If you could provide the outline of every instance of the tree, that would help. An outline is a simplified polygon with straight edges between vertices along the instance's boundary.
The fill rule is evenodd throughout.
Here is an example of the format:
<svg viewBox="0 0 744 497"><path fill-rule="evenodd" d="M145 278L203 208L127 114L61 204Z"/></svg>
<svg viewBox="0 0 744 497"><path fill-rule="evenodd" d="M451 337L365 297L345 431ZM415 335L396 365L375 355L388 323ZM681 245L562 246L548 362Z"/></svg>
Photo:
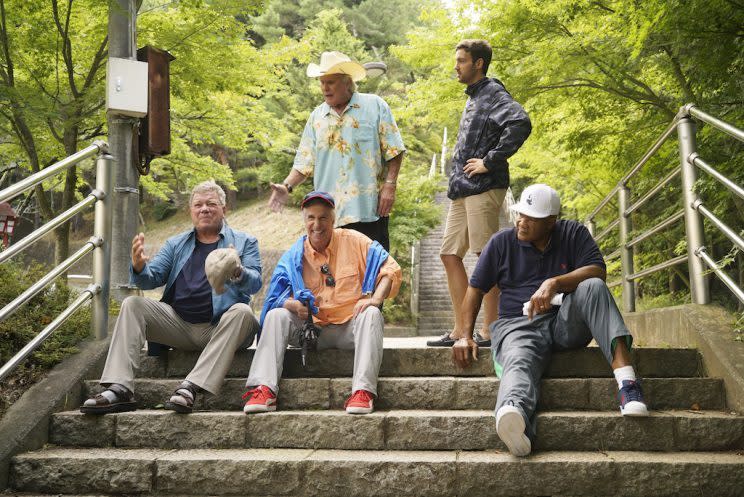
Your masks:
<svg viewBox="0 0 744 497"><path fill-rule="evenodd" d="M77 152L79 141L87 142L103 133L103 93L102 82L107 43L105 25L96 13L98 1L80 0L73 6L73 0L30 1L0 0L0 130L7 139L0 147L0 158L21 162L18 156L23 155L23 167L31 172L37 172L62 158ZM57 187L61 192L61 201L55 206L43 186L37 186L34 192L39 211L46 220L74 204L78 177L76 166L66 172L62 185ZM55 260L59 263L68 256L69 223L55 230L56 247Z"/></svg>
<svg viewBox="0 0 744 497"><path fill-rule="evenodd" d="M409 89L411 117L422 124L438 121L452 123L458 118L463 99L449 75L454 46L460 38L483 38L491 40L494 52L490 73L505 82L509 91L526 107L533 121L533 134L511 162L513 183L518 187L537 181L549 183L563 193L564 209L574 217L586 216L657 138L683 104L691 102L736 124L744 115L744 89L739 75L744 64L743 36L744 12L738 2L728 0L671 2L658 0L645 2L560 0L545 2L522 0L503 2L493 0L475 5L465 1L455 4L455 12L435 8L424 13L425 25L408 33L408 44L393 48L393 52L415 69L416 81ZM699 134L699 148L720 151L714 155L725 157L715 166L741 184L744 179L742 146L704 127ZM730 226L742 226L742 211L733 195L725 194L705 177L699 187ZM675 143L668 143L635 181L632 188L641 193L678 161ZM639 227L679 209L678 199L670 191L667 202L635 215ZM681 237L679 231L666 234L649 252L646 262L657 261L680 249L676 242ZM617 210L607 209L608 217L617 217Z"/></svg>

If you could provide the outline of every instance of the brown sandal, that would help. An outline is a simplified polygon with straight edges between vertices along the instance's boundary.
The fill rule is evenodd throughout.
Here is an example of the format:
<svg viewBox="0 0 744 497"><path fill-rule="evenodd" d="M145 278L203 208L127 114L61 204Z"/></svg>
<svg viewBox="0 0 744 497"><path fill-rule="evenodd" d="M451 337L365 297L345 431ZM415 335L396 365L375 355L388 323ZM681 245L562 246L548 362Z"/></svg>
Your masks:
<svg viewBox="0 0 744 497"><path fill-rule="evenodd" d="M94 414L98 415L121 412L127 412L136 410L137 405L132 392L131 392L123 386L118 384L111 384L106 390L85 401L85 402L80 408L80 412L86 414ZM102 394L108 391L113 394L113 400Z"/></svg>
<svg viewBox="0 0 744 497"><path fill-rule="evenodd" d="M165 409L174 411L183 414L191 414L193 411L193 407L199 387L185 380L175 391L168 401L165 404Z"/></svg>

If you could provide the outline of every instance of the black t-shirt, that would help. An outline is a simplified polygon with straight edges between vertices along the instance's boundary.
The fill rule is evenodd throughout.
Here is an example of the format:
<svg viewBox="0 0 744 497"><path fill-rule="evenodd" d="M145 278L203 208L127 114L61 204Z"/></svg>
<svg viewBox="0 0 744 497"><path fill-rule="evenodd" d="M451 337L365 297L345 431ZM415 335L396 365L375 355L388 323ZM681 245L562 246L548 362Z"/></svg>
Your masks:
<svg viewBox="0 0 744 497"><path fill-rule="evenodd" d="M217 248L218 242L204 244L195 239L195 248L190 257L184 264L171 289L171 295L167 300L181 318L190 323L209 323L213 317L212 296L212 288L206 277L205 268L205 259L210 252Z"/></svg>
<svg viewBox="0 0 744 497"><path fill-rule="evenodd" d="M482 251L468 284L486 293L495 286L500 287L499 317L509 318L522 316L523 303L528 301L539 287L546 279L568 273L584 266L594 265L606 268L602 255L588 230L579 222L568 220L558 220L555 225L549 243L544 252L540 252L531 243L518 240L516 228L502 230L493 235Z"/></svg>

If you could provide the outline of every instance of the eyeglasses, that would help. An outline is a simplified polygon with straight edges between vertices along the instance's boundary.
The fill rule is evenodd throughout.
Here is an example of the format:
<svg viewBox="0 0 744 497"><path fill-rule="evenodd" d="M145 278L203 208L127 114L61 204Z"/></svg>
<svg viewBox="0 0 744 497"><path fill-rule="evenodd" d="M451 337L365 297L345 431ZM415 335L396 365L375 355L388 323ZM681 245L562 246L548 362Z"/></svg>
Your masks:
<svg viewBox="0 0 744 497"><path fill-rule="evenodd" d="M335 285L335 280L330 271L328 264L323 264L320 268L320 272L325 275L326 275L325 281L326 285L330 287L334 287Z"/></svg>

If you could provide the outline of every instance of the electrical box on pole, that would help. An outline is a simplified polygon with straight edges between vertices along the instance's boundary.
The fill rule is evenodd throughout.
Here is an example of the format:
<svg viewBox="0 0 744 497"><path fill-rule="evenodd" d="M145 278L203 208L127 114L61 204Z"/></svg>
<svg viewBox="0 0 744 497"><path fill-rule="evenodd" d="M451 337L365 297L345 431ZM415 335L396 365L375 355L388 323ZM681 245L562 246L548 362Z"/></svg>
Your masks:
<svg viewBox="0 0 744 497"><path fill-rule="evenodd" d="M147 82L148 68L147 63L121 58L109 57L106 78L106 109L110 114L134 117L144 117L147 113L148 100L147 91Z"/></svg>
<svg viewBox="0 0 744 497"><path fill-rule="evenodd" d="M170 110L169 79L169 63L175 59L169 52L149 46L144 46L137 51L137 57L139 61L147 62L148 68L148 105L147 116L141 120L139 135L139 151L141 164L146 167L153 158L170 154Z"/></svg>

